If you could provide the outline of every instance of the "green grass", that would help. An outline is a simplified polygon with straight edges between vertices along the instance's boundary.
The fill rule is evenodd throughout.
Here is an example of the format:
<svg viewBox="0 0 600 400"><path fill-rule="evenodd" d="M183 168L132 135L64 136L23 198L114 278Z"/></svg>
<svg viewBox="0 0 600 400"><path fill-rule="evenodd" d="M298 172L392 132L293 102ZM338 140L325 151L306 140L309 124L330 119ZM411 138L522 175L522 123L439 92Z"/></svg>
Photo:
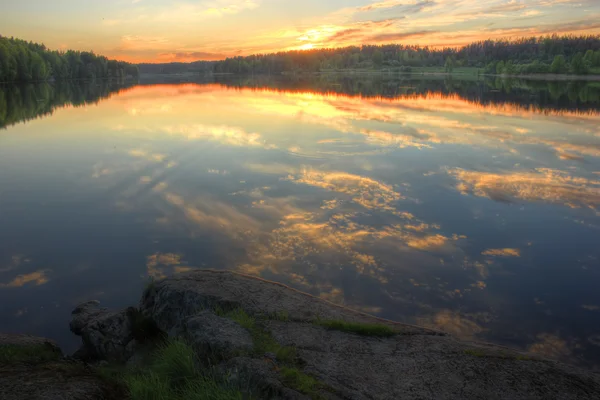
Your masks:
<svg viewBox="0 0 600 400"><path fill-rule="evenodd" d="M121 366L108 366L98 369L98 375L113 382L119 382L127 388L131 400L239 400L246 398L240 390L215 378L210 372L199 370L196 355L193 349L183 341L172 340L159 347L151 357L152 361L144 367L132 368Z"/></svg>
<svg viewBox="0 0 600 400"><path fill-rule="evenodd" d="M59 360L62 355L51 347L46 345L21 346L13 345L0 345L0 363L8 364L15 363L40 363Z"/></svg>
<svg viewBox="0 0 600 400"><path fill-rule="evenodd" d="M280 372L283 379L283 383L287 386L309 396L313 399L321 399L322 397L317 391L324 386L319 381L295 368L283 367Z"/></svg>
<svg viewBox="0 0 600 400"><path fill-rule="evenodd" d="M168 340L147 358L152 361L143 367L105 366L98 370L99 375L112 382L119 381L128 388L132 400L240 400L250 398L246 392L253 392L252 387L233 387L222 379L213 376L211 367L203 368L192 347L184 342L176 340ZM277 342L266 328L265 324L272 319L284 321L289 320L288 314L284 313L258 318L250 315L240 308L225 310L216 307L213 311L219 316L229 318L248 330L253 340L254 347L251 356L260 358L266 353L273 353L281 364L279 371L282 382L290 388L305 394L314 399L322 399L318 392L319 388L327 390L327 386L301 371L296 347L282 346Z"/></svg>
<svg viewBox="0 0 600 400"><path fill-rule="evenodd" d="M238 308L228 311L216 308L214 312L218 315L232 320L236 322L241 326L248 330L251 335L254 344L253 355L258 357L262 356L266 353L272 353L276 355L277 360L284 363L293 364L297 357L297 353L296 348L287 346L281 346L262 325L263 322L248 314L242 308ZM270 319L288 320L287 313L274 314Z"/></svg>
<svg viewBox="0 0 600 400"><path fill-rule="evenodd" d="M226 312L218 308L214 310L216 315L230 319L238 323L239 325L248 330L251 331L255 329L256 318L253 317L246 313L243 309L239 308L234 309Z"/></svg>
<svg viewBox="0 0 600 400"><path fill-rule="evenodd" d="M189 345L182 341L175 340L169 342L158 349L153 356L153 360L152 371L169 381L172 386L181 386L198 375L196 364L197 362L196 356L194 351Z"/></svg>
<svg viewBox="0 0 600 400"><path fill-rule="evenodd" d="M193 381L189 382L182 394L181 399L188 400L240 400L244 399L243 394L237 389L224 386L216 381L207 377L200 377Z"/></svg>
<svg viewBox="0 0 600 400"><path fill-rule="evenodd" d="M465 354L477 357L485 357L489 356L488 354L480 350L479 350L467 349L469 350L464 350L464 352Z"/></svg>
<svg viewBox="0 0 600 400"><path fill-rule="evenodd" d="M399 334L391 328L385 325L379 324L360 323L354 322L348 322L340 320L319 320L314 323L331 330L336 330L349 333L353 333L364 336L385 337L389 337Z"/></svg>

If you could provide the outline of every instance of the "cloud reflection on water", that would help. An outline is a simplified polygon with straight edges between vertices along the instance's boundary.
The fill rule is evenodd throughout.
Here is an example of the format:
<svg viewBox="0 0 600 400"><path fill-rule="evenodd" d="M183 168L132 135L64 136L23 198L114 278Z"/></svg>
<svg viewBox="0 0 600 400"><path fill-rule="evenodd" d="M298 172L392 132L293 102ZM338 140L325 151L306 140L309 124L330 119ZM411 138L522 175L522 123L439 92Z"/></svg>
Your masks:
<svg viewBox="0 0 600 400"><path fill-rule="evenodd" d="M509 104L482 104L450 93L409 94L390 98L271 90L229 89L220 85L163 85L134 88L88 110L87 118L96 120L102 131L88 140L96 140L110 130L110 135L88 167L86 178L122 216L131 216L132 236L149 243L143 256L144 274L157 278L199 267L228 268L281 281L335 302L409 322L416 322L471 338L508 335L524 296L533 308L532 298L543 298L548 310L557 285L536 267L547 263L545 252L556 257L544 232L532 232L527 212L512 203L525 202L532 208L542 203L558 206L554 212L568 221L595 219L600 203L598 123L598 112L549 111ZM530 312L546 324L513 335L536 351L554 347L556 355L567 355L559 341L570 347L569 331L543 336L552 331L552 319L536 309ZM7 277L5 285L45 284L44 274ZM598 254L588 245L577 254L568 253L558 262L570 265ZM574 307L589 314L580 304L598 304L594 297L578 300ZM585 239L588 223L568 226ZM567 275L584 279L584 272L570 269ZM524 249L533 239L540 247ZM514 225L523 219L523 233Z"/></svg>

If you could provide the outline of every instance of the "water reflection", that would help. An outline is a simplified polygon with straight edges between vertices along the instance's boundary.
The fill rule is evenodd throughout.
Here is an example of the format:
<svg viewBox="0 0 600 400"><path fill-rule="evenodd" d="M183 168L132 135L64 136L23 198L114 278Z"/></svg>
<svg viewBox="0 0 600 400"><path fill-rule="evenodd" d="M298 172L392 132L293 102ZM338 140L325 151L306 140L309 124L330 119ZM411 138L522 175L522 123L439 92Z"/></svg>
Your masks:
<svg viewBox="0 0 600 400"><path fill-rule="evenodd" d="M94 104L125 88L133 86L134 82L112 81L84 82L72 81L53 84L27 84L20 86L11 85L5 86L0 86L0 129L13 125L20 122L27 121L44 116L51 115L56 108L71 106L77 107Z"/></svg>
<svg viewBox="0 0 600 400"><path fill-rule="evenodd" d="M111 307L135 303L148 276L161 277L201 267L227 268L280 281L335 302L386 317L446 330L461 336L494 341L595 366L600 358L598 320L591 317L600 301L596 288L599 275L600 115L595 84L475 81L321 78L310 81L288 77L285 81L212 82L204 84L144 85L120 92L91 107L66 108L43 120L9 128L0 138L0 186L9 189L0 196L0 301L11 306L0 313L0 322L14 330L29 328L68 343L68 312L76 302L94 295Z"/></svg>

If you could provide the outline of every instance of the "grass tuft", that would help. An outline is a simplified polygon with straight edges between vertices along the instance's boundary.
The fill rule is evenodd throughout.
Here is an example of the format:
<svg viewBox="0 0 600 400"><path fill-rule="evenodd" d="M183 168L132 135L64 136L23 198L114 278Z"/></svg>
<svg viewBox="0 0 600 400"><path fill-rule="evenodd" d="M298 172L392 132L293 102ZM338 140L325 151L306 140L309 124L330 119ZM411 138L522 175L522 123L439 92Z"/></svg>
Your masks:
<svg viewBox="0 0 600 400"><path fill-rule="evenodd" d="M399 334L388 326L380 324L373 324L352 322L348 322L340 320L320 320L315 322L317 324L331 330L336 330L344 332L353 333L364 336L387 337L393 336Z"/></svg>
<svg viewBox="0 0 600 400"><path fill-rule="evenodd" d="M198 375L196 364L196 356L194 351L189 345L182 341L177 340L172 340L158 349L153 357L154 361L152 367L152 371L157 373L158 375L167 379L172 386L179 386L185 383L185 381L192 379Z"/></svg>
<svg viewBox="0 0 600 400"><path fill-rule="evenodd" d="M179 396L171 390L167 379L151 371L144 374L129 375L124 378L124 382L128 388L131 400L173 400L178 399Z"/></svg>
<svg viewBox="0 0 600 400"><path fill-rule="evenodd" d="M234 386L225 384L211 375L200 371L196 366L196 356L193 348L182 341L173 340L167 342L152 355L153 362L142 368L119 366L106 366L98 369L98 374L108 381L120 383L127 387L130 400L240 400L245 398L241 391Z"/></svg>
<svg viewBox="0 0 600 400"><path fill-rule="evenodd" d="M322 385L319 381L296 368L282 367L280 372L283 379L283 383L287 386L309 396L314 399L320 399L323 397L318 392Z"/></svg>
<svg viewBox="0 0 600 400"><path fill-rule="evenodd" d="M25 346L15 345L0 345L0 363L4 363L8 364L13 363L41 363L51 361L55 361L61 358L61 354L52 347L50 345L40 345Z"/></svg>
<svg viewBox="0 0 600 400"><path fill-rule="evenodd" d="M210 378L206 377L200 377L195 380L188 383L188 384L181 393L181 399L190 400L240 400L244 399L243 394L238 390L234 388L229 388Z"/></svg>
<svg viewBox="0 0 600 400"><path fill-rule="evenodd" d="M233 320L241 326L250 331L255 330L255 325L256 319L248 314L241 308L238 308L225 312L218 310L216 312L217 315Z"/></svg>
<svg viewBox="0 0 600 400"><path fill-rule="evenodd" d="M465 354L477 357L485 357L489 355L484 352L480 350L469 349L465 350L464 351Z"/></svg>

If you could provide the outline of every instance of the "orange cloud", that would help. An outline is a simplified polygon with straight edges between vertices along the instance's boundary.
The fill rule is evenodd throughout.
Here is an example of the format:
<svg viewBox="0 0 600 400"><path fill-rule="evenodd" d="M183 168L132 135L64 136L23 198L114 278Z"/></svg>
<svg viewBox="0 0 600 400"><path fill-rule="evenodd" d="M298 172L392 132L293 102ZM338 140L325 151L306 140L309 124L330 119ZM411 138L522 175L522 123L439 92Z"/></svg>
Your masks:
<svg viewBox="0 0 600 400"><path fill-rule="evenodd" d="M48 276L46 275L48 271L46 270L40 270L27 274L19 275L10 282L6 284L0 283L0 287L8 287L12 288L21 287L25 285L30 283L39 286L46 284L49 280Z"/></svg>
<svg viewBox="0 0 600 400"><path fill-rule="evenodd" d="M480 254L490 256L511 257L520 257L520 251L519 249L509 248L505 248L501 249L487 249Z"/></svg>

